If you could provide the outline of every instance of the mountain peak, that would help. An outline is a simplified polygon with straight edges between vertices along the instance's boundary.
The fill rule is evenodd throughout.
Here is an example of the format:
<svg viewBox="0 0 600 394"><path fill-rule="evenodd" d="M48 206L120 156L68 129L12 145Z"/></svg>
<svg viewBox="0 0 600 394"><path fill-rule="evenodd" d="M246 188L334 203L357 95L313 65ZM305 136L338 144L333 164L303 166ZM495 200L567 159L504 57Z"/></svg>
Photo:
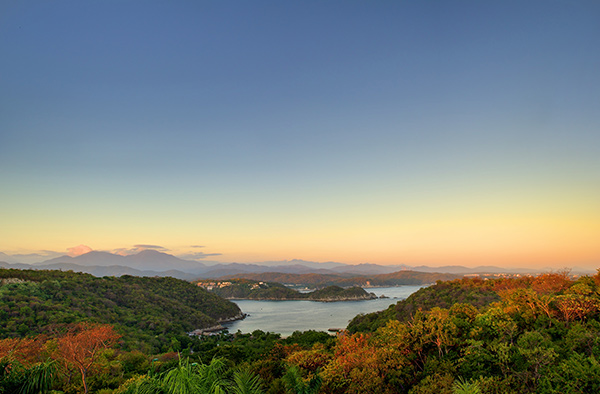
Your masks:
<svg viewBox="0 0 600 394"><path fill-rule="evenodd" d="M126 259L133 260L159 260L168 261L184 261L171 254L165 253L150 249L146 249L139 252L135 254L124 256Z"/></svg>
<svg viewBox="0 0 600 394"><path fill-rule="evenodd" d="M113 255L113 256L115 255L109 252L92 250L93 251L90 251L74 257L75 258L82 256L104 256Z"/></svg>
<svg viewBox="0 0 600 394"><path fill-rule="evenodd" d="M163 256L176 257L153 249L144 249L136 254L136 255L141 256L157 256L161 255Z"/></svg>

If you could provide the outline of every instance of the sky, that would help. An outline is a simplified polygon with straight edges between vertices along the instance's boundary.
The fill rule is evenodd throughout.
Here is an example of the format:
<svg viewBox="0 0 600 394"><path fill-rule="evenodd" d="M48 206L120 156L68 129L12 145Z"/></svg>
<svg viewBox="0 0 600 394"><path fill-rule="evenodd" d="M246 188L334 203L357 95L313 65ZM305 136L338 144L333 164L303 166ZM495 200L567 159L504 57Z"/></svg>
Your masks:
<svg viewBox="0 0 600 394"><path fill-rule="evenodd" d="M181 256L224 262L252 262L295 259L356 263L532 267L600 267L600 3L595 1L252 1L7 1L0 4L0 251L10 255L53 255L95 250L129 253L148 247Z"/></svg>

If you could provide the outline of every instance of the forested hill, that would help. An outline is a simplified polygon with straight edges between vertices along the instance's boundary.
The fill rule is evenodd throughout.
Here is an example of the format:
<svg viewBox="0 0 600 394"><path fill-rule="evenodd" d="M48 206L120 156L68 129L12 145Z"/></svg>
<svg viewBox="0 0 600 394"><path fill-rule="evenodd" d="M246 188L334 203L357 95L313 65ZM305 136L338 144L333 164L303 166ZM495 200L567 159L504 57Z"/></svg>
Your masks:
<svg viewBox="0 0 600 394"><path fill-rule="evenodd" d="M158 392L174 392L180 387L187 387L189 392L212 392L209 387L222 387L223 393L242 392L262 394L292 392L332 394L376 394L473 393L572 394L600 392L600 275L572 278L566 273L552 273L533 277L487 280L476 278L437 283L420 291L382 313L360 317L351 326L352 330L335 337L314 331L296 332L287 338L257 330L249 334L231 333L195 338L170 336L171 343L158 354L130 345L131 351L108 349L97 359L88 379L91 394ZM38 392L83 393L83 371L80 379L69 349L89 349L102 328L109 335L113 327L84 327L76 335L49 330L34 338L20 340L0 339L0 393ZM33 292L51 284L43 282L20 282L13 278L3 283L3 291L12 286ZM52 365L58 365L46 390L30 389L38 376L52 374ZM84 277L76 279L81 287L98 285ZM23 312L23 304L12 299L15 315Z"/></svg>
<svg viewBox="0 0 600 394"><path fill-rule="evenodd" d="M234 299L271 300L297 300L330 301L365 300L377 298L374 294L370 293L359 287L346 288L342 288L338 286L329 286L323 289L307 293L301 293L297 291L286 287L280 283L270 282L261 282L244 279L232 279L228 281L215 281L207 280L198 282L198 285L206 288L223 298Z"/></svg>
<svg viewBox="0 0 600 394"><path fill-rule="evenodd" d="M321 288L332 285L345 287L356 286L387 286L410 285L430 284L440 280L445 281L461 278L463 275L440 273L421 272L406 270L387 274L371 275L373 276L361 275L341 274L337 275L333 274L317 274L313 273L305 274L294 274L273 272L261 273L242 273L234 275L223 276L217 280L224 280L236 278L240 278L258 281L274 282L295 285L306 286L314 288Z"/></svg>
<svg viewBox="0 0 600 394"><path fill-rule="evenodd" d="M32 335L44 332L50 325L87 321L111 324L131 343L140 342L158 349L170 336L183 335L192 330L216 325L220 319L230 319L242 314L237 305L188 282L168 277L136 277L130 276L98 278L88 274L60 271L49 271L0 269L0 338Z"/></svg>
<svg viewBox="0 0 600 394"><path fill-rule="evenodd" d="M351 321L347 328L351 332L372 332L385 325L391 320L396 320L403 322L410 321L417 311L427 312L435 307L449 309L454 303L468 304L480 309L501 299L494 287L499 281L484 281L476 279L463 279L453 281L439 282L432 286L423 288L412 294L406 299L389 306L387 310L357 316Z"/></svg>

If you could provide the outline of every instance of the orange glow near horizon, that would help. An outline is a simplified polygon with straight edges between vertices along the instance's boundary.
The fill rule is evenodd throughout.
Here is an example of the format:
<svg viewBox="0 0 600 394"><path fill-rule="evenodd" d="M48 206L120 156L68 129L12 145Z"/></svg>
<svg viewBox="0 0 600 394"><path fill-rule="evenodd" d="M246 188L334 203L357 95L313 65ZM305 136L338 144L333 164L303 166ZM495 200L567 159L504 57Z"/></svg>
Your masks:
<svg viewBox="0 0 600 394"><path fill-rule="evenodd" d="M45 211L40 207L30 210L26 204L22 209L27 215L19 215L9 212L5 217L11 226L0 228L0 251L8 253L29 253L41 250L48 250L75 255L87 251L85 244L95 250L129 253L139 244L160 245L173 255L192 253L191 245L204 245L203 253L221 253L207 259L222 262L255 262L300 259L320 262L333 261L352 264L365 263L421 265L494 265L510 267L555 268L582 266L591 269L600 264L600 205L590 197L593 192L572 196L554 192L544 199L521 195L519 200L512 201L504 195L480 195L474 201L458 194L446 194L423 200L405 200L400 203L391 198L378 203L356 197L334 205L331 201L276 202L272 205L249 206L247 202L213 202L210 209L194 212L191 205L179 204L149 216L144 205L133 211L100 206L95 212L70 206L73 215L67 216L61 210Z"/></svg>
<svg viewBox="0 0 600 394"><path fill-rule="evenodd" d="M599 2L485 2L453 4L451 13L444 2L380 2L374 7L367 3L279 2L278 7L233 7L227 2L213 2L208 13L193 2L145 4L114 8L117 2L63 2L43 13L35 2L10 2L8 23L0 24L0 46L3 50L2 75L10 76L0 90L0 253L76 256L90 249L131 255L149 245L165 253L208 261L254 263L299 259L322 262L424 265L488 265L552 269L600 266L600 79L597 43ZM123 57L129 47L135 49L135 56ZM86 25L86 34L69 34ZM141 23L130 23L132 13Z"/></svg>

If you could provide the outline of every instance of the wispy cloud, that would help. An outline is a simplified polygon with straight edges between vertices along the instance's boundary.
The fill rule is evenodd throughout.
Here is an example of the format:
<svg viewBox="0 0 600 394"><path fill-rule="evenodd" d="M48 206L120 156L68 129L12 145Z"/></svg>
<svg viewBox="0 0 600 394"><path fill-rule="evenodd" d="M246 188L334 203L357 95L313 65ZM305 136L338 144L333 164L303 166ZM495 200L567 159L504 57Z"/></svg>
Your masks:
<svg viewBox="0 0 600 394"><path fill-rule="evenodd" d="M92 251L93 249L86 245L79 245L74 247L68 248L67 247L68 253L69 257L75 257Z"/></svg>
<svg viewBox="0 0 600 394"><path fill-rule="evenodd" d="M219 256L223 254L221 253L210 253L197 252L193 253L190 253L186 254L178 255L179 258L187 260L200 260L213 256Z"/></svg>
<svg viewBox="0 0 600 394"><path fill-rule="evenodd" d="M142 251L151 249L152 250L156 250L165 252L170 250L162 246L157 245L145 244L136 244L129 248L119 248L111 250L111 253L117 254L123 256L131 255L136 254Z"/></svg>
<svg viewBox="0 0 600 394"><path fill-rule="evenodd" d="M113 249L108 252L119 255L124 256L130 255L135 253L135 250L130 248L116 248L118 249Z"/></svg>
<svg viewBox="0 0 600 394"><path fill-rule="evenodd" d="M143 250L150 249L166 251L170 249L157 245L141 244L137 244L132 247L139 249L140 251Z"/></svg>

